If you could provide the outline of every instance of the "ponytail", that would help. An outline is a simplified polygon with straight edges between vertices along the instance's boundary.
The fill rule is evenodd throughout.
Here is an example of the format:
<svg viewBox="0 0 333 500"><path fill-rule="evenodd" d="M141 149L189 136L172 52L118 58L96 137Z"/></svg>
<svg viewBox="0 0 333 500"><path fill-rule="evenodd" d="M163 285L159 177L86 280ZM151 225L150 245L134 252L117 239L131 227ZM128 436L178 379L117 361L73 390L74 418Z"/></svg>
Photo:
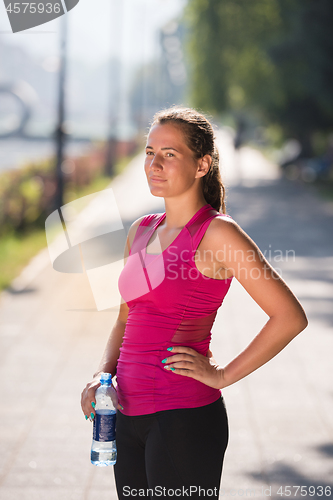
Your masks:
<svg viewBox="0 0 333 500"><path fill-rule="evenodd" d="M209 170L205 176L202 179L203 194L206 201L216 210L224 214L226 213L225 196L225 187L223 184L220 172L219 165L219 155L218 151L215 146L212 156L212 162Z"/></svg>

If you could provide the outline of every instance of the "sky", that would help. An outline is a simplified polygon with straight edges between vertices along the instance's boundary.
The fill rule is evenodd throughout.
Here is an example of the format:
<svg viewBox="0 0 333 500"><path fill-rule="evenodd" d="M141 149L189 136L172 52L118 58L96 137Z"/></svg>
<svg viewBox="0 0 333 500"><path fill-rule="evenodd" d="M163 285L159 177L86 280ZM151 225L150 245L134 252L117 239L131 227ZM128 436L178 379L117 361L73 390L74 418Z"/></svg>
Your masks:
<svg viewBox="0 0 333 500"><path fill-rule="evenodd" d="M98 65L117 53L121 53L122 60L131 63L145 62L154 58L158 49L157 36L157 30L176 17L183 10L186 0L82 0L67 14L68 26L68 46L69 56L84 61L89 64ZM23 47L32 55L41 58L58 54L61 17L40 26L14 34L11 30L4 3L0 0L0 34L5 44L13 44ZM120 21L125 18L126 24Z"/></svg>

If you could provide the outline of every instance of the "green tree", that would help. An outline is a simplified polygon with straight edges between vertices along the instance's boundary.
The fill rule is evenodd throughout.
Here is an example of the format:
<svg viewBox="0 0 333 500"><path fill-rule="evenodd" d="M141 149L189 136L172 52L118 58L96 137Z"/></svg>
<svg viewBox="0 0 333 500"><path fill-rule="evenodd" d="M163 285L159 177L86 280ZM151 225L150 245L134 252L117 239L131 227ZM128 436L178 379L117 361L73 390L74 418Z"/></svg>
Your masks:
<svg viewBox="0 0 333 500"><path fill-rule="evenodd" d="M310 137L317 130L331 130L333 123L333 95L332 91L333 75L333 41L331 35L331 27L333 23L333 3L328 0L190 0L185 15L188 31L188 46L191 63L191 92L193 104L212 113L219 113L227 111L256 110L266 119L281 126L286 135L292 135L301 141L304 151L309 153L311 148Z"/></svg>
<svg viewBox="0 0 333 500"><path fill-rule="evenodd" d="M333 3L328 0L278 0L282 22L280 32L275 42L271 44L267 51L277 71L278 82L281 89L283 98L281 107L272 102L267 110L269 118L273 119L282 125L288 135L293 135L299 139L303 147L303 154L312 155L312 138L314 133L318 131L330 131L333 127L333 41L332 37L333 13Z"/></svg>

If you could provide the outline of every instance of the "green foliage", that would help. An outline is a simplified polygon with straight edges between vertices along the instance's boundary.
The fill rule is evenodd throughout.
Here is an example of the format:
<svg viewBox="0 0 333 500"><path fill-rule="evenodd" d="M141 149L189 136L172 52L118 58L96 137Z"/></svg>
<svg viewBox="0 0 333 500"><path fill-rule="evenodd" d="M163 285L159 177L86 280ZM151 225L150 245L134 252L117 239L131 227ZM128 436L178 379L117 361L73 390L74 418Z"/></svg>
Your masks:
<svg viewBox="0 0 333 500"><path fill-rule="evenodd" d="M29 165L22 169L3 173L0 177L0 290L5 289L27 264L32 257L41 249L46 246L45 227L45 220L50 211L50 205L54 191L54 183L53 174L54 164L51 160ZM104 150L95 150L89 157L75 158L75 171L70 175L66 175L66 186L64 194L64 203L68 203L73 200L105 189L110 184L111 178L102 174L104 155ZM121 158L115 166L115 175L120 174L134 155Z"/></svg>
<svg viewBox="0 0 333 500"><path fill-rule="evenodd" d="M0 175L0 236L3 237L8 234L25 232L39 228L44 228L45 220L52 210L52 204L56 186L54 160L46 160L29 164L20 169L5 172ZM74 167L70 174L64 174L65 180L65 201L70 197L74 198L85 186L90 186L94 179L102 174L104 158L104 151L96 149L89 155L76 158L73 162Z"/></svg>
<svg viewBox="0 0 333 500"><path fill-rule="evenodd" d="M22 234L15 232L10 233L2 236L0 240L0 290L2 290L9 286L12 281L22 270L33 256L37 254L37 252L46 246L45 230L41 229L37 229L27 234Z"/></svg>
<svg viewBox="0 0 333 500"><path fill-rule="evenodd" d="M195 106L213 113L249 111L254 109L260 112L263 119L282 127L286 135L293 135L305 145L314 132L320 130L333 130L333 40L331 34L333 22L333 3L328 0L190 0L184 17L188 27L188 50L191 60L192 101Z"/></svg>
<svg viewBox="0 0 333 500"><path fill-rule="evenodd" d="M192 58L192 80L193 84L192 93L194 104L214 112L222 112L229 108L236 109L250 104L252 100L260 95L257 83L260 77L263 86L274 83L274 67L262 47L270 36L273 28L278 27L280 21L275 0L257 0L253 2L246 0L190 0L185 17L189 26L190 37L189 42L189 51ZM274 84L271 90L277 92Z"/></svg>

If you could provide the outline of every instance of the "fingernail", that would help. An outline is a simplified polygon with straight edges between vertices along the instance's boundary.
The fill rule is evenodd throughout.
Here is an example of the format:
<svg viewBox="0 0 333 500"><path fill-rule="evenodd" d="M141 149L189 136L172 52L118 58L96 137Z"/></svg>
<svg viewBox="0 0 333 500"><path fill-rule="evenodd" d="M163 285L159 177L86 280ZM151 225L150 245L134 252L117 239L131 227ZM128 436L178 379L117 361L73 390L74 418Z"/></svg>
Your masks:
<svg viewBox="0 0 333 500"><path fill-rule="evenodd" d="M94 413L91 413L90 415L93 420L95 416Z"/></svg>
<svg viewBox="0 0 333 500"><path fill-rule="evenodd" d="M94 402L91 402L91 407L92 405L93 409L95 409L95 405L96 406Z"/></svg>
<svg viewBox="0 0 333 500"><path fill-rule="evenodd" d="M174 348L170 347L166 349L169 351L173 351L171 350Z"/></svg>
<svg viewBox="0 0 333 500"><path fill-rule="evenodd" d="M166 363L167 362L167 358L166 358L162 360L162 363Z"/></svg>
<svg viewBox="0 0 333 500"><path fill-rule="evenodd" d="M175 371L175 368L171 367L170 369L171 371Z"/></svg>
<svg viewBox="0 0 333 500"><path fill-rule="evenodd" d="M120 403L119 405L122 410L124 409L122 405Z"/></svg>
<svg viewBox="0 0 333 500"><path fill-rule="evenodd" d="M85 414L85 419L88 420L88 416L86 415Z"/></svg>

